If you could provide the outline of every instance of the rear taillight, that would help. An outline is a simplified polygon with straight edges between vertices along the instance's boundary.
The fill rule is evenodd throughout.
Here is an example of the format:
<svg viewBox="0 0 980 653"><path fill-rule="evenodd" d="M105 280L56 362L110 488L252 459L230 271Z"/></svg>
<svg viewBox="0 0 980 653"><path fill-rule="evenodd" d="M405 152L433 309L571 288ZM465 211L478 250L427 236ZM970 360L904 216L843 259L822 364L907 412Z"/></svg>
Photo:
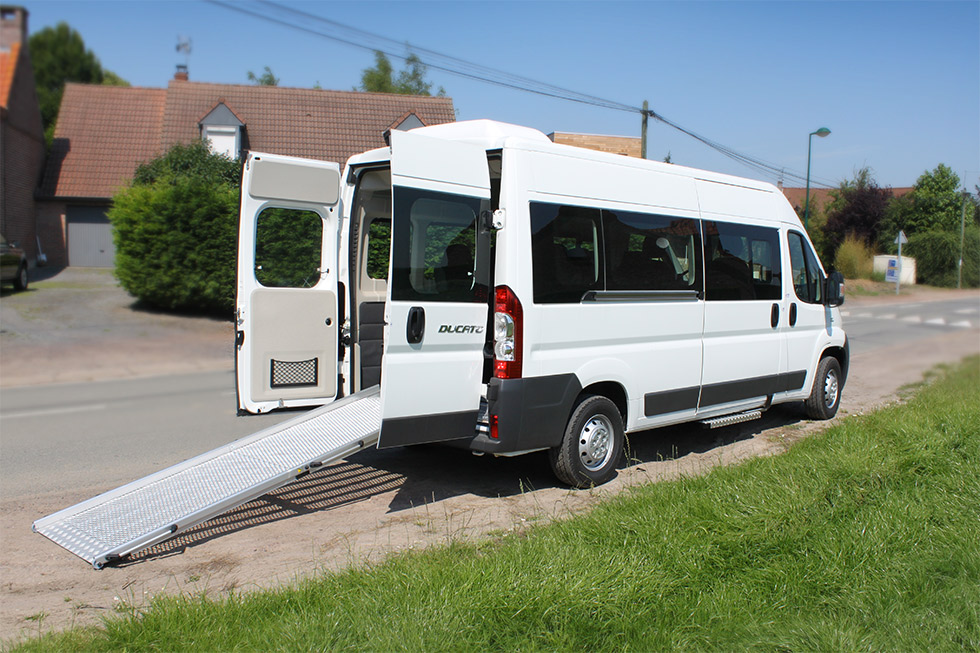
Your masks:
<svg viewBox="0 0 980 653"><path fill-rule="evenodd" d="M494 322L494 376L503 379L510 379L521 378L522 372L523 312L520 301L508 286L499 286L495 289Z"/></svg>

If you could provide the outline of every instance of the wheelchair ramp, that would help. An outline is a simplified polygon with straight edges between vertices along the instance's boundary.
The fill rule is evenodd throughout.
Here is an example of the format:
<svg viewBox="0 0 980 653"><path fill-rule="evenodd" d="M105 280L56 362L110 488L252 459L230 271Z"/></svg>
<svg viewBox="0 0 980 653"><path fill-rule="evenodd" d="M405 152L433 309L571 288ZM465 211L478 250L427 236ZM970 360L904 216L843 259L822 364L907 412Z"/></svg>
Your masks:
<svg viewBox="0 0 980 653"><path fill-rule="evenodd" d="M376 443L380 426L380 387L376 386L231 443L38 520L32 525L34 530L100 569L107 563L161 542L225 512L289 483L319 466L348 456Z"/></svg>

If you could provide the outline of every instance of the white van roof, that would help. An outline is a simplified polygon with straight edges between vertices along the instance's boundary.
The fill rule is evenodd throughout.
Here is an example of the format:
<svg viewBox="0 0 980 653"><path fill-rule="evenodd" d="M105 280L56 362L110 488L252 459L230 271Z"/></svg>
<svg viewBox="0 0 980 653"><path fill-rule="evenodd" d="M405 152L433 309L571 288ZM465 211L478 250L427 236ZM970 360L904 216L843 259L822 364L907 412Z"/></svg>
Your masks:
<svg viewBox="0 0 980 653"><path fill-rule="evenodd" d="M771 193L779 192L775 185L761 181L673 164L641 159L552 142L543 132L533 128L485 119L478 119L416 128L410 131L436 138L473 143L487 150L501 149L505 147L556 154L645 169L717 183L748 188ZM391 154L389 148L379 148L350 158L352 163L387 160Z"/></svg>

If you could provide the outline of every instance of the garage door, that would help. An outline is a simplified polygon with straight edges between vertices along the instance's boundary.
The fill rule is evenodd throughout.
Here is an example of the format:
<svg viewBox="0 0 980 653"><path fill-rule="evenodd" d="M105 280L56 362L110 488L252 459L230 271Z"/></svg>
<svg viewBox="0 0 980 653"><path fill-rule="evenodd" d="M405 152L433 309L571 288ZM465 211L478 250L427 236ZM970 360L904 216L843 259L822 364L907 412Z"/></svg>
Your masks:
<svg viewBox="0 0 980 653"><path fill-rule="evenodd" d="M107 217L105 207L80 206L69 206L67 210L69 265L79 267L114 267L114 249L111 226Z"/></svg>

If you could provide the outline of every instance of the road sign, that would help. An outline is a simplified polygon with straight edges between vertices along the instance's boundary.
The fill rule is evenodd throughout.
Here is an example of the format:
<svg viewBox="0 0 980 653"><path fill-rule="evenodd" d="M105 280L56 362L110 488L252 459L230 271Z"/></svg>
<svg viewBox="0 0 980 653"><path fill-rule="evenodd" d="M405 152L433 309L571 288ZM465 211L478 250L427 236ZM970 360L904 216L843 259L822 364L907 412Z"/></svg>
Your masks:
<svg viewBox="0 0 980 653"><path fill-rule="evenodd" d="M899 274L898 259L890 258L888 261L885 277L886 282L896 283L899 279Z"/></svg>
<svg viewBox="0 0 980 653"><path fill-rule="evenodd" d="M889 260L889 268L886 274L886 281L893 281L896 285L896 294L899 294L900 286L900 280L902 265L902 245L908 242L907 238L902 229L900 231L894 242L898 245L898 254L894 273L892 273L892 259ZM891 277L889 277L889 273L891 273Z"/></svg>

